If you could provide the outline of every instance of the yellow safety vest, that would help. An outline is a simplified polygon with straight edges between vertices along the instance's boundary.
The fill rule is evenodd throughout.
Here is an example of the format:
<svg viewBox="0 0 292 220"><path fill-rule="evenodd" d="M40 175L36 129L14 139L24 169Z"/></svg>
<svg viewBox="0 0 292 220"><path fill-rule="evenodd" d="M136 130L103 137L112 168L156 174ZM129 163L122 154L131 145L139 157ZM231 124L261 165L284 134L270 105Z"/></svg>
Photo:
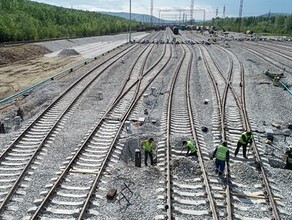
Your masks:
<svg viewBox="0 0 292 220"><path fill-rule="evenodd" d="M219 145L217 148L217 149L216 153L215 158L219 160L224 161L226 160L226 154L229 149L226 147L222 145Z"/></svg>
<svg viewBox="0 0 292 220"><path fill-rule="evenodd" d="M193 153L196 152L197 149L196 148L192 142L193 141L188 140L190 141L187 141L187 146L190 150L192 154Z"/></svg>
<svg viewBox="0 0 292 220"><path fill-rule="evenodd" d="M144 150L148 152L151 152L153 148L153 143L152 143L148 140L144 141L142 141L141 144L142 145Z"/></svg>

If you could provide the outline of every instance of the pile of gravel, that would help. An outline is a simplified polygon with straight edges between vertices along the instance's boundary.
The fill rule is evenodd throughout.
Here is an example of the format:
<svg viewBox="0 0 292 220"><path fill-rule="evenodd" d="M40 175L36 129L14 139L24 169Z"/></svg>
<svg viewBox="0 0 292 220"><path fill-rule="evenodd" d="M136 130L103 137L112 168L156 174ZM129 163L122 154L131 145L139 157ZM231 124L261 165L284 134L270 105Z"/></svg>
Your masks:
<svg viewBox="0 0 292 220"><path fill-rule="evenodd" d="M62 51L58 53L58 56L75 56L80 54L76 51L77 50L72 49L63 49Z"/></svg>
<svg viewBox="0 0 292 220"><path fill-rule="evenodd" d="M249 165L250 164L244 163L234 163L230 165L230 169L231 173L236 174L236 179L237 177L239 181L244 182L247 184L254 183L258 181L258 172Z"/></svg>
<svg viewBox="0 0 292 220"><path fill-rule="evenodd" d="M185 179L192 178L195 176L196 176L200 175L201 171L199 166L198 164L193 157L187 158L184 157L182 158L172 160L171 165L173 175L177 175L180 179L181 178Z"/></svg>

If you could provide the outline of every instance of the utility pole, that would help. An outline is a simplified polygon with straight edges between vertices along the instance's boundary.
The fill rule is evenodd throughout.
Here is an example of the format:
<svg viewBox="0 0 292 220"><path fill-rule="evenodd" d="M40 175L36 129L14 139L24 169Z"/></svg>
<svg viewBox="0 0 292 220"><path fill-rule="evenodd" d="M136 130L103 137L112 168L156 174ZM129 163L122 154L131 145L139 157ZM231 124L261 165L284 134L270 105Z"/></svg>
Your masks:
<svg viewBox="0 0 292 220"><path fill-rule="evenodd" d="M194 4L194 0L191 0L191 4L190 13L191 11L190 16L190 23L192 26L193 22L193 18Z"/></svg>
<svg viewBox="0 0 292 220"><path fill-rule="evenodd" d="M223 8L223 13L222 18L225 18L225 13L226 9L225 4Z"/></svg>
<svg viewBox="0 0 292 220"><path fill-rule="evenodd" d="M243 0L240 0L240 4L239 15L239 25L238 32L242 31L241 30L242 16L243 4Z"/></svg>
<svg viewBox="0 0 292 220"><path fill-rule="evenodd" d="M153 28L153 0L151 0L150 14L151 18L151 25Z"/></svg>
<svg viewBox="0 0 292 220"><path fill-rule="evenodd" d="M130 15L129 28L129 42L131 42L131 0L129 0L129 11Z"/></svg>

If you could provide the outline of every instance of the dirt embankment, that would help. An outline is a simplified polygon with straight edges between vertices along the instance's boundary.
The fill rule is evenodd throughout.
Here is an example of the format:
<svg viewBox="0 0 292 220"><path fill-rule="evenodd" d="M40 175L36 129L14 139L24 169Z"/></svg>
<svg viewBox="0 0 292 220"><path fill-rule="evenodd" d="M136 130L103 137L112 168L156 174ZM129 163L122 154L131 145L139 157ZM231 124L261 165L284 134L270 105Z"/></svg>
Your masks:
<svg viewBox="0 0 292 220"><path fill-rule="evenodd" d="M42 46L38 45L21 45L19 46L14 46L0 47L0 66L2 65L14 63L18 61L20 61L29 59L41 56L45 54L50 52L48 49Z"/></svg>
<svg viewBox="0 0 292 220"><path fill-rule="evenodd" d="M39 45L33 45L29 44L27 45L16 46L6 47L0 47L0 99L4 98L32 85L50 77L61 71L65 68L67 68L73 63L77 61L82 60L82 57L78 55L73 55L69 54L65 56L44 57L44 55L50 51L44 47Z"/></svg>

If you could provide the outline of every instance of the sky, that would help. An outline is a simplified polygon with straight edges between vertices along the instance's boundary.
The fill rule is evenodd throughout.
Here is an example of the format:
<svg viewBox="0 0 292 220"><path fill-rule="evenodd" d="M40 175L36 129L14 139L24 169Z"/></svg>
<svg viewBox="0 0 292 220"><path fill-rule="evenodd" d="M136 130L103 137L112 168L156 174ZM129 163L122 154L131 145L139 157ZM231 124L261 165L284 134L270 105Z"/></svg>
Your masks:
<svg viewBox="0 0 292 220"><path fill-rule="evenodd" d="M128 12L129 12L129 3L131 2L131 9L132 13L146 14L150 14L151 0L34 0L35 1L63 7L92 11ZM240 0L194 0L194 19L202 19L205 11L205 18L210 19L216 16L216 12L218 9L218 17L223 17L223 9L225 5L225 17L239 17ZM292 0L243 0L242 16L256 16L268 13L287 13L292 14ZM178 9L189 10L191 6L191 0L153 0L153 15L157 17L166 18L169 16L174 16L172 12L162 11L165 10L174 10Z"/></svg>

